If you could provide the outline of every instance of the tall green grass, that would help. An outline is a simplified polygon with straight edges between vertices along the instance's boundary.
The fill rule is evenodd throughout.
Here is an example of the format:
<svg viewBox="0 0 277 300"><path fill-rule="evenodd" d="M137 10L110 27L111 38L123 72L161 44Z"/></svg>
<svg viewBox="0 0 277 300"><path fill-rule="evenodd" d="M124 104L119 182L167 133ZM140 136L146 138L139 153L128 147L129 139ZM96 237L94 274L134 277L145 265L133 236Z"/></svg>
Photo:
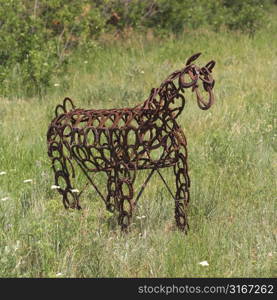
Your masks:
<svg viewBox="0 0 277 300"><path fill-rule="evenodd" d="M17 99L0 99L0 172L7 172L0 176L0 277L273 277L277 275L276 260L276 93L277 45L273 34L276 24L272 16L271 21L252 38L236 33L222 32L216 33L204 29L165 39L158 39L151 36L132 35L124 40L102 41L88 54L78 53L70 63L69 71L64 78L57 78L52 90L43 98L21 99L19 89ZM141 199L128 235L122 234L116 223L116 217L106 211L103 203L93 190L89 190L81 199L83 211L64 211L59 194L49 188L53 183L53 175L47 155L46 142L47 127L54 115L54 107L66 96L73 98L77 106L87 108L105 108L133 106L147 98L152 87L157 87L168 74L184 65L186 58L198 51L203 52L198 64L203 65L211 59L216 60L217 64L214 70L216 103L209 111L202 111L198 109L194 95L188 92L185 110L179 119L188 140L189 166L191 181L191 200L189 214L190 230L187 236L176 230L174 223L174 203L158 176L154 176ZM162 171L172 187L175 179L170 169ZM104 188L104 181L96 176L99 187ZM206 259L210 266L203 267L198 263ZM141 172L137 182L141 182L146 173ZM27 179L32 179L32 182L23 183Z"/></svg>

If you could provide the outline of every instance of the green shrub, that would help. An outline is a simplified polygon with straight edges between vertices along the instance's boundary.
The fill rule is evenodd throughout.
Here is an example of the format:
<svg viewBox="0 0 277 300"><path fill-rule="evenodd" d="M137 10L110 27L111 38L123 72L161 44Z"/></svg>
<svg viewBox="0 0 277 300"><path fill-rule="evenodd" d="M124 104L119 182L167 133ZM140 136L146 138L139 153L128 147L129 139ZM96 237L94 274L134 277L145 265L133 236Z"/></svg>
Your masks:
<svg viewBox="0 0 277 300"><path fill-rule="evenodd" d="M223 0L223 5L225 9L226 13L226 24L229 29L234 30L240 30L249 33L253 35L255 32L263 22L263 15L264 17L263 10L263 6L260 1L254 0L247 0L243 1L235 0L233 1Z"/></svg>
<svg viewBox="0 0 277 300"><path fill-rule="evenodd" d="M58 63L58 58L55 51L54 41L47 38L47 31L41 19L37 18L35 14L31 14L23 3L19 1L10 1L0 0L0 15L2 22L0 30L1 35L0 48L0 55L1 59L0 70L0 80L3 93L12 86L19 76L21 79L21 84L24 88L26 94L30 95L36 93L41 93L43 87L48 87L52 73L55 71L55 67Z"/></svg>
<svg viewBox="0 0 277 300"><path fill-rule="evenodd" d="M87 4L89 1L80 2L76 0L67 1L67 4L60 0L51 1L41 0L32 1L6 0L0 0L0 33L1 37L0 44L0 75L1 93L6 96L12 90L14 94L17 89L29 96L43 93L50 85L53 74L59 74L66 70L69 52L78 45L87 43L91 37L94 37L101 32L102 25L103 21L99 12L94 10Z"/></svg>
<svg viewBox="0 0 277 300"><path fill-rule="evenodd" d="M75 48L82 49L90 52L94 49L97 38L103 33L109 31L120 31L130 27L136 30L150 28L158 34L172 32L176 34L207 25L215 30L219 30L223 25L231 30L239 30L253 35L263 22L264 8L274 4L274 0L265 0L262 6L258 0L231 1L225 0L127 0L86 0L82 1L74 0L63 1L59 0L0 0L0 93L6 96L11 94L28 96L41 95L51 86L51 79L53 75L60 76L65 72L69 58Z"/></svg>
<svg viewBox="0 0 277 300"><path fill-rule="evenodd" d="M170 0L105 0L105 10L106 14L115 12L119 18L115 25L120 29L126 26L137 27L135 28L148 27L157 29L161 31L172 31L176 33L182 32L185 28L194 29L206 24L211 25L217 30L221 25L226 25L228 29L245 31L253 34L262 22L264 8L273 4L272 0L265 0L262 5L258 0L246 0L242 1L238 0L230 1L232 0ZM103 6L99 5L97 7L103 11Z"/></svg>

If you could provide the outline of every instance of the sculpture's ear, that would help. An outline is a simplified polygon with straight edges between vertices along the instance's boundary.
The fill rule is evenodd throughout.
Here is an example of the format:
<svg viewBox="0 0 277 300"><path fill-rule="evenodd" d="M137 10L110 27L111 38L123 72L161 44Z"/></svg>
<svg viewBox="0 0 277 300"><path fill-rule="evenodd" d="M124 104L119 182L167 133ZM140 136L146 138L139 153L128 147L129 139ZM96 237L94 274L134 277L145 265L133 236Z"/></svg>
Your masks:
<svg viewBox="0 0 277 300"><path fill-rule="evenodd" d="M212 73L212 69L213 69L216 63L214 60L211 60L211 61L207 63L205 67L209 70L210 73Z"/></svg>
<svg viewBox="0 0 277 300"><path fill-rule="evenodd" d="M202 53L197 53L193 55L187 60L186 65L189 65L190 64L198 58L201 54Z"/></svg>

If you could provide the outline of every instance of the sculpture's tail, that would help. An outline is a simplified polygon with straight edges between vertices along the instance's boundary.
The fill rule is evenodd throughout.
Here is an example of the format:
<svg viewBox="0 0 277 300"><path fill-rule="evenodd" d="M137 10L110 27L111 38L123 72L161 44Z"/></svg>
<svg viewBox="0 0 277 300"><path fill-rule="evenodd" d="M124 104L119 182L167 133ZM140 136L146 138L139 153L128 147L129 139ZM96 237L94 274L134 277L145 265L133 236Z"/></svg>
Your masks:
<svg viewBox="0 0 277 300"><path fill-rule="evenodd" d="M55 113L56 117L60 114L62 113L66 113L70 111L71 110L76 108L72 100L68 97L67 97L63 100L63 104L61 104L57 105L55 109Z"/></svg>

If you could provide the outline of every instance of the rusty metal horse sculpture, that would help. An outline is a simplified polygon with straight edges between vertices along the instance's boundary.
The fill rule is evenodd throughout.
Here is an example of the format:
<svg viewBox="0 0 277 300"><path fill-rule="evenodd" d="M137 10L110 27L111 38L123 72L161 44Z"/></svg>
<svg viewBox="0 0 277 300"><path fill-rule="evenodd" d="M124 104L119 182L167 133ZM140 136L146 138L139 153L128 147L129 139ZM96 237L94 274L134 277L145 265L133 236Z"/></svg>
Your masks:
<svg viewBox="0 0 277 300"><path fill-rule="evenodd" d="M200 108L204 110L209 109L214 102L213 91L214 81L211 75L215 62L211 61L204 67L200 68L193 63L202 53L197 53L188 59L184 68L174 72L162 82L159 88L153 88L147 100L132 108L89 110L76 108L70 98L65 98L63 104L56 107L56 116L50 125L47 133L48 149L48 154L52 161L52 166L55 176L55 184L63 198L64 207L81 209L79 199L82 193L72 185L72 180L75 176L74 161L78 164L90 183L105 202L107 209L112 212L119 211L118 222L122 229L126 230L130 224L134 208L146 185L155 171L159 174L175 201L175 220L178 228L186 231L188 227L187 214L187 208L189 200L189 190L190 182L188 174L186 140L184 134L176 120L185 106L184 89L191 88L196 93L197 101ZM146 169L151 170L135 200L133 187L137 170ZM176 179L176 190L175 194L170 190L159 169L172 166ZM107 176L107 193L105 197L91 178L92 172L105 172ZM199 84L202 80L204 90L208 93L208 101L204 100L199 91ZM189 77L189 83L185 77Z"/></svg>

